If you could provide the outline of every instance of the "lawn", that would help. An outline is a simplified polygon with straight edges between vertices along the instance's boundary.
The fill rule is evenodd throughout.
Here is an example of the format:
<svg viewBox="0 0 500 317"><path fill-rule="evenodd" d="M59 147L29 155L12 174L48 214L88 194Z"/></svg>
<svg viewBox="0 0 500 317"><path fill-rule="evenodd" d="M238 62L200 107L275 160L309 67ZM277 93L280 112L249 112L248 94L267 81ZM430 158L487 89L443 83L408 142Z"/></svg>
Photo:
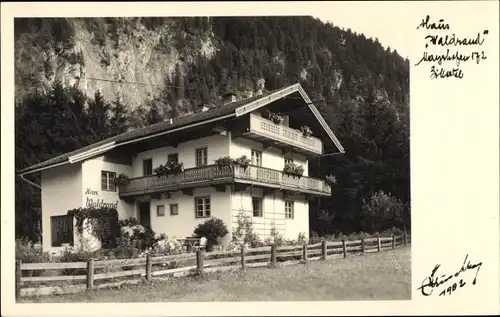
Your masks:
<svg viewBox="0 0 500 317"><path fill-rule="evenodd" d="M308 301L321 300L325 301L344 300L411 300L411 248L405 248L364 255L354 255L344 259L330 259L312 262L306 265L300 264L275 268L250 268L245 272L224 272L211 274L203 278L187 277L153 281L151 285L145 284L124 286L119 289L104 289L78 294L24 298L20 302L152 302L227 301Z"/></svg>

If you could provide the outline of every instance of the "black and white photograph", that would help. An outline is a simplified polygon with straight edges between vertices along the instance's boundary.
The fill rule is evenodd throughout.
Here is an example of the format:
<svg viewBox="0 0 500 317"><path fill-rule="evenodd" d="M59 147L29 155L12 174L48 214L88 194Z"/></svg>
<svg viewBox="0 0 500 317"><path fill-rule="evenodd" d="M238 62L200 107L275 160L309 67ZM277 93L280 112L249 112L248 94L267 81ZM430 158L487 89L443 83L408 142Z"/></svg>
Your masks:
<svg viewBox="0 0 500 317"><path fill-rule="evenodd" d="M311 16L234 17L24 18L15 19L16 99L16 259L20 261L19 295L21 301L218 301L410 299L410 270L409 61L377 40ZM89 296L83 292L89 289L100 289Z"/></svg>
<svg viewBox="0 0 500 317"><path fill-rule="evenodd" d="M11 172L13 253L10 291L16 304L63 303L145 303L276 302L411 301L416 298L453 296L491 278L488 261L467 248L442 266L443 257L426 257L425 267L413 278L415 229L414 194L429 198L426 216L420 215L418 235L438 241L442 224L431 219L439 210L438 193L414 188L414 174L422 182L421 161L446 164L434 151L440 135L424 140L413 125L418 116L418 131L426 130L420 100L410 88L410 68L416 67L432 85L451 85L484 68L481 58L493 63L493 52L471 53L472 64L451 49L446 56L420 48L404 39L405 28L419 33L419 43L440 42L432 35L451 27L436 15L420 15L399 29L393 24L394 37L381 30L379 17L359 22L360 18L346 18L346 10L319 10L315 13L279 14L273 11L268 14L167 14L113 13L89 15L15 16L13 20L13 92L12 152L14 168ZM498 36L492 28L474 36L476 29L454 43L480 46ZM427 152L414 152L413 141L431 145ZM463 68L447 70L443 65L452 60L462 61ZM458 117L450 113L448 125L458 126ZM436 117L429 119L429 129L436 131ZM426 114L443 119L442 110Z"/></svg>

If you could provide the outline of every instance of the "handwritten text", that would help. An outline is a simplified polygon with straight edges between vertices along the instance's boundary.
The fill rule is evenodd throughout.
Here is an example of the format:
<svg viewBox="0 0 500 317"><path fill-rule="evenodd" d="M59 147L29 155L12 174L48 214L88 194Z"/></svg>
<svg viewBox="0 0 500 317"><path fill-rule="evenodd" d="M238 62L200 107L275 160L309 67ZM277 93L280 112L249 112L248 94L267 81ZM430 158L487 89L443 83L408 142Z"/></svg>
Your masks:
<svg viewBox="0 0 500 317"><path fill-rule="evenodd" d="M463 63L472 62L478 64L483 60L488 59L485 51L480 49L484 43L489 32L487 29L480 32L476 32L475 35L468 37L459 36L455 33L449 34L445 33L452 29L450 25L440 18L437 22L432 22L431 18L428 14L417 27L417 30L422 29L437 33L427 33L424 38L425 40L425 49L420 60L414 65L417 66L426 63L430 65L430 79L456 78L460 79L464 77L464 73L461 67ZM428 51L428 49L438 50L438 53ZM453 67L448 66L450 62L454 63ZM446 51L441 51L441 49L446 49Z"/></svg>
<svg viewBox="0 0 500 317"><path fill-rule="evenodd" d="M466 281L462 274L470 270L476 269L474 278L472 281L472 285L476 284L478 274L480 269L482 265L482 261L473 265L468 259L468 255L466 255L465 259L460 269L453 274L440 274L436 271L442 266L438 263L431 272L430 276L425 278L422 282L421 286L416 290L419 290L423 296L428 296L432 295L435 289L442 287L442 289L440 289L439 296L451 295L455 291L466 286L468 281Z"/></svg>

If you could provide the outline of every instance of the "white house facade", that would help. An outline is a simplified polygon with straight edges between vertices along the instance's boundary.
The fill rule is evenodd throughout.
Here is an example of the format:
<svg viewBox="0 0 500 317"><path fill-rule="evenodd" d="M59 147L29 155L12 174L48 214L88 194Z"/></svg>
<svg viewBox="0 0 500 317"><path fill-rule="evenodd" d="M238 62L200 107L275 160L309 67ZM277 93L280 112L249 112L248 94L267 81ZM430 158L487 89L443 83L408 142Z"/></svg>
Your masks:
<svg viewBox="0 0 500 317"><path fill-rule="evenodd" d="M17 172L23 177L31 173L41 172L42 204L42 245L44 250L57 251L65 243L79 245L78 237L75 233L75 220L67 214L68 210L81 207L115 207L120 219L134 217L157 233L180 238L191 236L196 226L213 216L223 220L230 233L219 242L226 245L231 240L240 213L247 215L251 220L254 231L263 239L275 229L286 238L296 239L301 232L309 236L309 201L318 197L331 195L331 188L325 181L325 175L310 178L309 161L327 153L343 152L343 148L301 87L298 84L242 100L230 100L222 106L122 134ZM184 170L176 174L160 177L153 172L156 167L169 161L182 162ZM214 162L221 157L237 158L244 155L252 160L247 169L236 166L219 166ZM305 170L300 178L283 173L284 165L292 162ZM281 113L282 122L273 122L268 118L269 113ZM115 180L120 174L128 176L128 181L122 184L115 184ZM313 135L304 135L299 128L306 124Z"/></svg>

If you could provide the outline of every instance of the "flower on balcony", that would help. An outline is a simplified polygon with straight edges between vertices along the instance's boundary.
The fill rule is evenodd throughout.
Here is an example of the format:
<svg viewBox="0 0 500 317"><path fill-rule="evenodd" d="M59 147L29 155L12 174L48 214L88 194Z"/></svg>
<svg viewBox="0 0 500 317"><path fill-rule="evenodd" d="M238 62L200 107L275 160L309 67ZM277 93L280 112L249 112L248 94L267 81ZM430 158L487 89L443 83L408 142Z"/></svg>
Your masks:
<svg viewBox="0 0 500 317"><path fill-rule="evenodd" d="M284 174L290 176L294 177L299 177L303 176L304 170L303 166L292 163L287 163L284 168L283 171Z"/></svg>
<svg viewBox="0 0 500 317"><path fill-rule="evenodd" d="M120 173L116 179L115 177L115 185L124 185L129 182L129 177L122 173L121 174Z"/></svg>
<svg viewBox="0 0 500 317"><path fill-rule="evenodd" d="M215 160L215 163L219 166L217 167L221 168L229 166L232 166L236 164L235 160L228 156L223 156L225 157L221 157Z"/></svg>
<svg viewBox="0 0 500 317"><path fill-rule="evenodd" d="M167 161L166 165L170 172L171 173L176 174L180 173L184 171L183 163L182 162L168 161Z"/></svg>
<svg viewBox="0 0 500 317"><path fill-rule="evenodd" d="M246 155L242 155L242 156L236 159L235 162L236 165L244 169L245 170L247 169L251 162L251 158L250 160Z"/></svg>
<svg viewBox="0 0 500 317"><path fill-rule="evenodd" d="M336 177L331 175L327 175L325 178L325 179L327 183L327 184L332 185L336 184L337 182Z"/></svg>
<svg viewBox="0 0 500 317"><path fill-rule="evenodd" d="M164 164L161 164L153 170L154 174L156 174L160 179L160 177L169 175L173 174L177 174L184 171L183 164L178 162L172 161L168 161Z"/></svg>
<svg viewBox="0 0 500 317"><path fill-rule="evenodd" d="M310 128L308 126L304 125L300 127L300 131L301 131L304 137L308 137L312 136L312 132Z"/></svg>
<svg viewBox="0 0 500 317"><path fill-rule="evenodd" d="M269 120L276 124L281 124L284 120L284 119L281 115L277 113L269 112L268 115Z"/></svg>

